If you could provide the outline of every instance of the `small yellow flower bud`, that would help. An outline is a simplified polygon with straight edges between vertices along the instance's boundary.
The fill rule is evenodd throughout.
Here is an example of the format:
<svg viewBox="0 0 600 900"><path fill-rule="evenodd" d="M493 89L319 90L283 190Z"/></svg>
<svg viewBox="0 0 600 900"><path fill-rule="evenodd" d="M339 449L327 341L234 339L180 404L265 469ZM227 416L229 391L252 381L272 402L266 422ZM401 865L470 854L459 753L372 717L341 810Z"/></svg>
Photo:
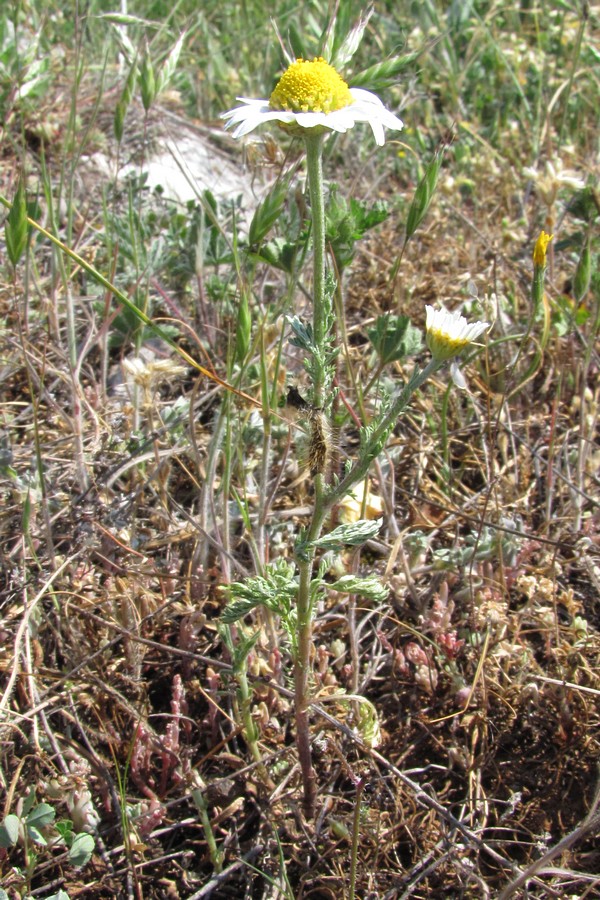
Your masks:
<svg viewBox="0 0 600 900"><path fill-rule="evenodd" d="M550 235L542 230L536 242L533 254L533 258L534 266L544 267L546 263L546 253L548 244L552 240L554 235Z"/></svg>

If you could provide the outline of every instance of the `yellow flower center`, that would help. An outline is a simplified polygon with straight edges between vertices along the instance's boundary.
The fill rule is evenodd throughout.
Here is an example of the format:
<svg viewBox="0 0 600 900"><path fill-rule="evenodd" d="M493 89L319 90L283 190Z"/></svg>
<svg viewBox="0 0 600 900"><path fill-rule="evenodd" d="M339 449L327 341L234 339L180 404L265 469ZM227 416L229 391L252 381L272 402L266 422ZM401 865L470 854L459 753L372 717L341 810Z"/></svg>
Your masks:
<svg viewBox="0 0 600 900"><path fill-rule="evenodd" d="M427 333L427 344L433 356L439 359L449 359L460 354L470 343L469 339L461 338L453 338L444 331L436 329L430 329Z"/></svg>
<svg viewBox="0 0 600 900"><path fill-rule="evenodd" d="M283 110L297 112L318 112L329 113L348 106L354 101L348 86L335 69L322 58L316 58L311 61L299 59L289 66L277 84L270 97L270 107L275 110Z"/></svg>

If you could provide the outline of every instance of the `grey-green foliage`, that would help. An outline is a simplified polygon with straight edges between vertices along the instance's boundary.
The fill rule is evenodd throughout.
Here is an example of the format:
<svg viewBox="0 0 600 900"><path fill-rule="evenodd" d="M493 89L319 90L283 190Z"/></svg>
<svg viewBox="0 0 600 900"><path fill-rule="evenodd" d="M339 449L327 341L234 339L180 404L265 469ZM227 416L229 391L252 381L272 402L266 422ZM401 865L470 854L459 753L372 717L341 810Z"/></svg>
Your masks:
<svg viewBox="0 0 600 900"><path fill-rule="evenodd" d="M252 577L243 582L235 582L228 586L227 591L230 601L220 617L223 623L232 624L242 618L258 606L265 606L281 618L286 630L293 627L295 620L294 606L298 588L298 584L295 565L282 558L278 558L265 567L264 574Z"/></svg>
<svg viewBox="0 0 600 900"><path fill-rule="evenodd" d="M367 599L377 602L383 603L387 598L389 592L376 575L362 576L358 576L351 574L345 574L333 583L328 585L329 589L338 592L357 594Z"/></svg>
<svg viewBox="0 0 600 900"><path fill-rule="evenodd" d="M347 546L358 546L373 538L379 532L381 525L381 520L359 520L358 522L341 525L336 528L332 531L313 542L313 546L317 547L325 551L338 551Z"/></svg>
<svg viewBox="0 0 600 900"><path fill-rule="evenodd" d="M512 567L516 564L518 553L522 545L522 538L518 533L521 529L519 521L503 518L500 522L498 528L487 526L483 527L480 532L469 534L464 537L464 548L440 548L434 552L434 568L442 570L462 569L474 562L479 562L501 558L506 566Z"/></svg>

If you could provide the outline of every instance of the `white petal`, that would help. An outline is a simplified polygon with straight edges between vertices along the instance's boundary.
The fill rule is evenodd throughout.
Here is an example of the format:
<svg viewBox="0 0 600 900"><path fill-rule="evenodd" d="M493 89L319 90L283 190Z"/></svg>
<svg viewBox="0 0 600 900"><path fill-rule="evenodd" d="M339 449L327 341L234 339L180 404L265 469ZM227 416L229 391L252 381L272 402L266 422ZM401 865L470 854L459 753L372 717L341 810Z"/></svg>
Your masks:
<svg viewBox="0 0 600 900"><path fill-rule="evenodd" d="M461 390L467 390L467 383L465 378L455 358L450 365L450 374L453 381L456 387Z"/></svg>

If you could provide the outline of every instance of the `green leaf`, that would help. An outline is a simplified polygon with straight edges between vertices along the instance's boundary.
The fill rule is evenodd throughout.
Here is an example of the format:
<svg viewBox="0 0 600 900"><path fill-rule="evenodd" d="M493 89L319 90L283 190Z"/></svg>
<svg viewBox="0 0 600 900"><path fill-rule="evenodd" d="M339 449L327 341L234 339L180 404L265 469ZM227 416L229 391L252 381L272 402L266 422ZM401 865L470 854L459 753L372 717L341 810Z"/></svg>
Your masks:
<svg viewBox="0 0 600 900"><path fill-rule="evenodd" d="M304 59L309 57L303 37L293 20L290 24L288 32L288 40L292 50L293 54L296 59L300 58Z"/></svg>
<svg viewBox="0 0 600 900"><path fill-rule="evenodd" d="M153 67L148 48L146 48L142 61L139 74L142 102L145 110L148 111L151 107L156 97L156 81Z"/></svg>
<svg viewBox="0 0 600 900"><path fill-rule="evenodd" d="M113 121L113 127L116 138L118 142L122 142L125 118L133 95L137 76L137 62L134 62L131 66L124 88L116 105Z"/></svg>
<svg viewBox="0 0 600 900"><path fill-rule="evenodd" d="M257 597L247 597L245 598L238 598L229 603L222 612L220 617L223 624L233 624L243 618L260 604L261 600Z"/></svg>
<svg viewBox="0 0 600 900"><path fill-rule="evenodd" d="M259 259L280 270L291 273L293 268L295 258L297 254L298 248L296 242L290 242L281 237L277 237L261 245L259 250L254 255Z"/></svg>
<svg viewBox="0 0 600 900"><path fill-rule="evenodd" d="M409 212L406 225L406 242L412 237L423 220L429 208L437 182L444 154L445 144L436 152L426 169L423 177L417 187Z"/></svg>
<svg viewBox="0 0 600 900"><path fill-rule="evenodd" d="M416 354L422 349L423 342L420 330L413 327L408 317L386 314L378 317L375 326L367 329L368 337L380 357L382 365Z"/></svg>
<svg viewBox="0 0 600 900"><path fill-rule="evenodd" d="M55 815L55 811L53 807L46 803L41 803L31 810L31 812L26 816L25 824L29 827L41 828L50 824L54 821Z"/></svg>
<svg viewBox="0 0 600 900"><path fill-rule="evenodd" d="M291 344L304 350L312 355L316 353L316 348L311 324L302 322L297 316L292 317L287 317L294 335L290 340Z"/></svg>
<svg viewBox="0 0 600 900"><path fill-rule="evenodd" d="M354 523L346 524L339 526L328 534L313 542L313 546L326 550L338 551L345 546L355 546L360 545L372 538L379 532L381 525L381 520L360 520Z"/></svg>
<svg viewBox="0 0 600 900"><path fill-rule="evenodd" d="M20 822L19 817L13 814L8 814L0 825L0 847L4 848L8 848L15 845L17 843L19 835L19 828Z"/></svg>
<svg viewBox="0 0 600 900"><path fill-rule="evenodd" d="M262 243L282 213L288 193L289 186L287 180L280 180L275 183L273 187L258 206L251 221L248 239L251 247L255 247Z"/></svg>
<svg viewBox="0 0 600 900"><path fill-rule="evenodd" d="M44 836L39 830L39 829L31 825L27 825L27 833L30 839L34 842L43 846L47 846L48 842Z"/></svg>
<svg viewBox="0 0 600 900"><path fill-rule="evenodd" d="M591 280L591 258L589 241L586 241L581 253L576 270L573 285L573 293L578 303L581 303L588 291Z"/></svg>
<svg viewBox="0 0 600 900"><path fill-rule="evenodd" d="M339 592L358 594L376 602L383 602L388 598L389 591L380 581L378 577L374 575L362 577L348 574L338 579L335 583L326 586L330 589Z"/></svg>
<svg viewBox="0 0 600 900"><path fill-rule="evenodd" d="M93 853L95 847L95 843L93 837L86 833L81 833L76 835L69 850L68 856L71 864L78 868L85 866L89 861Z"/></svg>
<svg viewBox="0 0 600 900"><path fill-rule="evenodd" d="M5 237L7 253L12 265L16 266L25 250L28 238L27 205L25 189L23 179L20 178L11 208L5 222Z"/></svg>
<svg viewBox="0 0 600 900"><path fill-rule="evenodd" d="M297 583L295 566L284 559L280 558L266 566L263 575L250 578L243 582L233 583L227 587L226 591L231 601L221 615L222 621L227 624L237 621L257 606L262 605L270 609L278 615L285 616L289 615L297 594Z"/></svg>
<svg viewBox="0 0 600 900"><path fill-rule="evenodd" d="M158 74L157 81L157 86L156 93L159 94L168 86L176 70L185 38L187 33L183 32L165 59Z"/></svg>
<svg viewBox="0 0 600 900"><path fill-rule="evenodd" d="M55 823L55 827L60 836L67 846L71 845L73 838L73 822L70 820L60 820Z"/></svg>
<svg viewBox="0 0 600 900"><path fill-rule="evenodd" d="M370 90L377 91L385 87L392 85L396 82L399 75L413 62L417 59L421 51L417 51L405 55L393 58L373 65L367 69L360 72L354 75L348 80L351 87L365 87Z"/></svg>
<svg viewBox="0 0 600 900"><path fill-rule="evenodd" d="M327 203L326 218L326 239L334 254L338 271L343 271L353 260L356 242L362 237L366 231L385 221L389 214L387 206L383 201L376 201L372 206L353 198L349 202L340 194L336 185L332 185Z"/></svg>
<svg viewBox="0 0 600 900"><path fill-rule="evenodd" d="M36 797L34 789L30 787L30 789L22 804L22 816L25 817L30 813L34 806L36 801Z"/></svg>
<svg viewBox="0 0 600 900"><path fill-rule="evenodd" d="M241 364L245 359L250 345L251 331L251 316L246 291L243 291L239 302L236 332L236 359Z"/></svg>

